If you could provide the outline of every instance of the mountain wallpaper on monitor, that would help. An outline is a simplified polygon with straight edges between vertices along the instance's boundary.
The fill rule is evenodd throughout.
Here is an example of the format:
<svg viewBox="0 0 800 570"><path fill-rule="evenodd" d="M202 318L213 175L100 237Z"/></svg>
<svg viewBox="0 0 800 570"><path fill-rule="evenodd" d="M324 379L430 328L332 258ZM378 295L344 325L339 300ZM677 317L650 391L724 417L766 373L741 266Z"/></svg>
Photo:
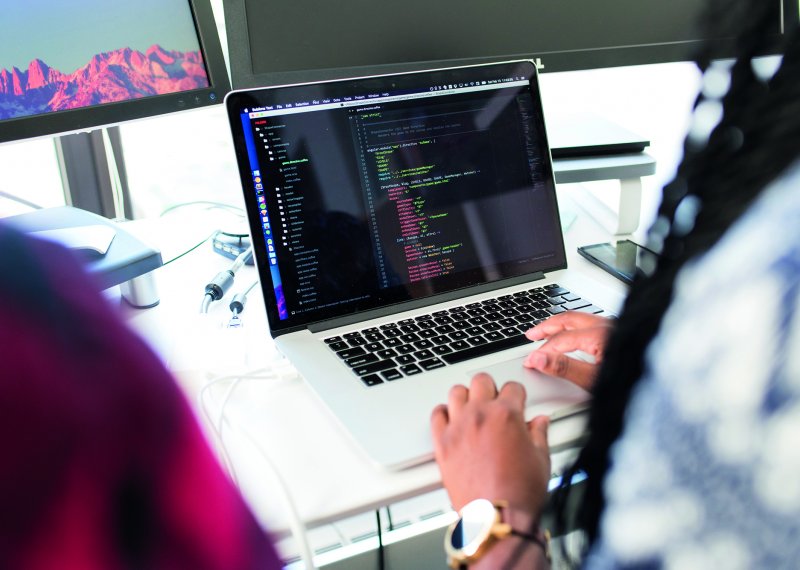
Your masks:
<svg viewBox="0 0 800 570"><path fill-rule="evenodd" d="M40 59L33 60L24 72L13 66L11 71L4 69L0 71L0 120L139 98L208 87L209 82L200 51L185 52L169 51L153 44L145 53L128 48L124 48L96 55L84 66L69 75L53 69Z"/></svg>

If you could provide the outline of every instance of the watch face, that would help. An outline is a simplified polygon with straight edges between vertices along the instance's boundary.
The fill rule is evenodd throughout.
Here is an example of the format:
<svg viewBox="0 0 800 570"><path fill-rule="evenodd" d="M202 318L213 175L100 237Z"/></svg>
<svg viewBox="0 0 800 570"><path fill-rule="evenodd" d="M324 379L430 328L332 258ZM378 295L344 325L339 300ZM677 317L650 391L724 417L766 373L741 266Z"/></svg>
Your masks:
<svg viewBox="0 0 800 570"><path fill-rule="evenodd" d="M452 528L447 541L448 550L452 550L451 555L458 555L463 558L473 556L484 543L489 536L497 518L497 512L494 506L490 501L483 499L478 499L467 504L460 512L460 518Z"/></svg>

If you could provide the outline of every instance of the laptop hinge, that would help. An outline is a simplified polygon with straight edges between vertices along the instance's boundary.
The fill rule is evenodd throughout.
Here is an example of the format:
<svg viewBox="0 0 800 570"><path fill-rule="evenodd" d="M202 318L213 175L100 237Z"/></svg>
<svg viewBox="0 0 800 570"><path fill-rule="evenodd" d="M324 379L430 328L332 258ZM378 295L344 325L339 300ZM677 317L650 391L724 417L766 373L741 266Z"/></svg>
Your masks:
<svg viewBox="0 0 800 570"><path fill-rule="evenodd" d="M381 308L310 324L307 328L312 333L320 332L398 313L470 296L543 279L545 275L542 271L495 282L464 288L426 298L395 304Z"/></svg>

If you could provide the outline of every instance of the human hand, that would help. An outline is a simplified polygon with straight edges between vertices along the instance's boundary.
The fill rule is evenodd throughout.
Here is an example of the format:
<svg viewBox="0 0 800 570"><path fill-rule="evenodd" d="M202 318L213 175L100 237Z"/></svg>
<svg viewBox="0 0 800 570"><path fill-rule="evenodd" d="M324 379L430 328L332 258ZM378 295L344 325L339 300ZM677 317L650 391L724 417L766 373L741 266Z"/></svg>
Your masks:
<svg viewBox="0 0 800 570"><path fill-rule="evenodd" d="M539 416L526 424L524 419L525 389L520 383L507 382L499 392L491 376L482 373L474 376L469 389L462 385L454 386L450 391L447 404L435 407L431 419L435 455L445 487L455 508L459 510L470 501L479 498L508 501L509 506L531 514L537 521L546 496L550 470L550 461L547 434L549 419L545 416Z"/></svg>
<svg viewBox="0 0 800 570"><path fill-rule="evenodd" d="M615 321L606 317L573 311L567 311L550 318L525 333L526 337L531 341L546 340L544 344L530 354L522 363L526 367L569 380L586 390L590 390L593 386L604 352L607 339ZM580 350L594 357L594 364L569 357L564 353Z"/></svg>

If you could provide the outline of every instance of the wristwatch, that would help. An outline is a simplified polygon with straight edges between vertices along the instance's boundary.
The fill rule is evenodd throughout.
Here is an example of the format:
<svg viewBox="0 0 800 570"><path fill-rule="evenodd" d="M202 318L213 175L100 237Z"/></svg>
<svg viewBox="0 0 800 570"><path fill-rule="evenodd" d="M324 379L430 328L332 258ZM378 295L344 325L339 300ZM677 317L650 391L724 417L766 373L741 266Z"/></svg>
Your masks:
<svg viewBox="0 0 800 570"><path fill-rule="evenodd" d="M451 524L446 533L444 543L449 566L454 569L463 568L479 560L498 541L508 536L517 536L541 546L549 561L549 534L537 530L534 516L525 512L509 508L507 502L503 501L492 502L485 499L478 499L470 502L460 510L458 519Z"/></svg>

